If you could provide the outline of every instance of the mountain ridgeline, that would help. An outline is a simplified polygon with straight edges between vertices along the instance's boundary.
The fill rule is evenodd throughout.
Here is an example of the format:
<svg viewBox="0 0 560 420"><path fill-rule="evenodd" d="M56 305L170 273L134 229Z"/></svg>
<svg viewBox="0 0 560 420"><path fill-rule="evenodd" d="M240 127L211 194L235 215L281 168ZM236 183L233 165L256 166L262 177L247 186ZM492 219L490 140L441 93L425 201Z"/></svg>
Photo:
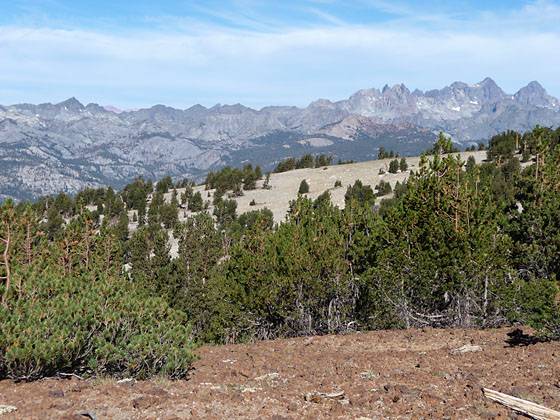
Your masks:
<svg viewBox="0 0 560 420"><path fill-rule="evenodd" d="M94 104L84 105L74 98L55 104L0 106L0 198L29 199L62 191L72 193L86 187L112 186L119 188L138 176L155 179L168 175L178 178L200 179L209 171L226 165L239 166L249 161L269 170L280 160L309 153L330 154L337 160L368 160L376 158L380 146L403 155L417 155L433 143L437 132L442 131L450 134L459 147L486 140L507 128L525 132L538 124L545 126L560 126L560 101L548 94L538 82L532 82L512 95L506 93L490 78L473 85L457 82L439 90L411 92L405 85L358 91L347 99L335 102L323 99L315 101L305 108L289 106L272 106L256 110L240 105L219 105L209 108L198 105L182 110L159 105L135 111L121 112Z"/></svg>

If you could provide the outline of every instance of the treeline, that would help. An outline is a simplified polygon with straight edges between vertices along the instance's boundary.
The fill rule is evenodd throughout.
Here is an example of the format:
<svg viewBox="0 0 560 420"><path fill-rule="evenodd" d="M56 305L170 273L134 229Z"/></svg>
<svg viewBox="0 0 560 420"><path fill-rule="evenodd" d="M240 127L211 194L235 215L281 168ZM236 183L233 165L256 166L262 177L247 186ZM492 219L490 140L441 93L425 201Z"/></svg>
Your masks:
<svg viewBox="0 0 560 420"><path fill-rule="evenodd" d="M202 209L185 220L166 225L161 197L169 182L158 189L139 179L119 194L111 190L87 190L73 198L63 195L31 204L4 202L0 212L0 254L7 255L0 268L2 303L0 311L0 377L35 378L61 371L149 376L160 372L177 378L187 374L192 358L192 342L224 343L359 330L421 326L448 327L489 327L522 322L537 328L544 337L560 337L559 290L560 252L560 131L538 127L527 134L505 133L490 140L487 162L477 165L472 157L464 162L454 155L425 157L405 184L396 184L392 198L377 202L376 198L386 194L390 186L378 185L376 191L358 181L346 191L344 210L334 206L327 191L314 200L301 195L291 202L286 222L274 226L270 210L253 211L238 217L228 198L219 198L225 207L212 215ZM148 206L145 223L132 233L123 227L126 211ZM178 257L170 258L170 234L178 240ZM236 184L212 179L226 193L235 191ZM175 212L183 199L171 190ZM524 168L517 156L529 153Z"/></svg>
<svg viewBox="0 0 560 420"><path fill-rule="evenodd" d="M332 156L324 155L320 155L314 156L310 154L307 154L298 159L292 157L285 159L278 163L274 171L275 173L279 173L293 170L297 169L310 168L317 168L331 165L333 160ZM347 162L339 162L342 163L349 163Z"/></svg>
<svg viewBox="0 0 560 420"><path fill-rule="evenodd" d="M242 190L252 190L256 188L256 182L261 179L263 175L261 168L257 165L254 169L251 164L247 164L242 169L226 167L216 172L209 172L205 180L206 189L216 189L219 195L222 195L225 191L230 190L239 195L241 195Z"/></svg>

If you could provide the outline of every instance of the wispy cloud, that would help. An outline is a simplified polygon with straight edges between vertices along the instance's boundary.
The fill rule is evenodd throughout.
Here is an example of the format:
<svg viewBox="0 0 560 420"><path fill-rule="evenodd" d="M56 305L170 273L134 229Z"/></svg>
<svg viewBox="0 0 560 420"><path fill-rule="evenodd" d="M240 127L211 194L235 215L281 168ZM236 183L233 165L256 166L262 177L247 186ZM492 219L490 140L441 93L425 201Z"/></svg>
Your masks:
<svg viewBox="0 0 560 420"><path fill-rule="evenodd" d="M560 8L557 2L539 0L500 14L481 12L468 17L437 13L432 20L429 13L421 14L377 0L362 0L393 14L392 18L378 23L356 22L333 12L335 1L317 0L297 7L297 16L290 22L278 14L271 17L246 0L236 5L238 11L209 9L199 5L196 12L207 17L153 16L146 19L156 23L150 28L121 28L117 30L11 25L0 26L0 84L3 88L1 102L60 100L70 96L77 96L84 100L130 107L145 106L158 102L185 107L198 102L208 105L218 102L241 102L255 106L270 104L305 104L318 97L341 98L360 88L403 82L422 89L438 87L456 80L475 82L489 75L511 92L532 79L540 80L553 94L560 95L560 81L557 76L560 64L560 30L553 22L560 14ZM299 24L303 16L308 16L307 24Z"/></svg>
<svg viewBox="0 0 560 420"><path fill-rule="evenodd" d="M342 19L330 13L326 12L314 7L307 7L303 9L303 10L317 17L325 23L339 26L348 25L348 23Z"/></svg>

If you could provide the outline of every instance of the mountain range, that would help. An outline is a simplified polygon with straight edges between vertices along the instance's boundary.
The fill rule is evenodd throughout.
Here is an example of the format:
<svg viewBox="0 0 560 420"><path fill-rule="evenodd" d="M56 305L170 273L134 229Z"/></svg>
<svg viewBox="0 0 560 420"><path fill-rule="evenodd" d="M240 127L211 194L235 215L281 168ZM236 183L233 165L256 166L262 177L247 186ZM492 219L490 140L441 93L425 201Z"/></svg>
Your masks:
<svg viewBox="0 0 560 420"><path fill-rule="evenodd" d="M426 91L410 90L403 84L360 90L347 99L335 102L325 99L316 100L304 108L289 106L271 106L257 110L241 105L216 105L210 108L198 105L183 110L160 105L145 109L126 111L94 104L84 105L74 98L55 104L20 104L0 107L0 198L30 199L62 191L71 193L83 188L109 185L119 188L139 175L154 179L167 175L200 179L207 171L226 165L240 165L246 162L260 164L267 170L281 159L306 153L325 153L343 160L373 160L381 146L404 155L416 155L431 145L439 131L447 132L460 147L481 141L486 142L492 135L507 129L525 131L536 125L560 126L560 101L548 94L538 82L533 81L514 94L505 93L492 79L487 78L473 85L457 81L442 89Z"/></svg>

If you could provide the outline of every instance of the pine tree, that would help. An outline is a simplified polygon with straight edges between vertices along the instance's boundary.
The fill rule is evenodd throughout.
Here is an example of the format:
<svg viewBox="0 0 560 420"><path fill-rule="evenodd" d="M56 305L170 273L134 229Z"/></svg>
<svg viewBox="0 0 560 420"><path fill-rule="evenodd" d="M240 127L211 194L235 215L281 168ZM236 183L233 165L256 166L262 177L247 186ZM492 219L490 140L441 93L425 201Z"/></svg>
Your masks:
<svg viewBox="0 0 560 420"><path fill-rule="evenodd" d="M127 242L129 235L128 224L129 226L129 219L127 213L128 212L122 211L119 217L118 222L116 226L116 233L118 238L123 244Z"/></svg>
<svg viewBox="0 0 560 420"><path fill-rule="evenodd" d="M201 213L189 218L180 226L177 236L179 244L178 271L178 282L174 299L174 306L184 311L192 321L194 334L199 337L209 333L209 322L211 313L218 309L216 305L220 304L219 300L215 302L211 301L210 284L212 271L216 269L216 264L224 254L223 248L224 240L220 232L216 229L212 217L206 213Z"/></svg>
<svg viewBox="0 0 560 420"><path fill-rule="evenodd" d="M263 184L263 189L265 189L267 190L272 188L270 184L270 177L271 175L269 171L266 175L265 180Z"/></svg>
<svg viewBox="0 0 560 420"><path fill-rule="evenodd" d="M300 184L298 191L299 194L305 194L309 192L309 189L310 191L309 185L305 179L303 179Z"/></svg>
<svg viewBox="0 0 560 420"><path fill-rule="evenodd" d="M203 200L201 195L199 191L195 192L189 201L188 205L188 209L193 212L198 212L202 210L203 206Z"/></svg>
<svg viewBox="0 0 560 420"><path fill-rule="evenodd" d="M395 159L391 161L389 165L389 173L393 173L394 174L398 172L399 168L399 161L396 159Z"/></svg>

